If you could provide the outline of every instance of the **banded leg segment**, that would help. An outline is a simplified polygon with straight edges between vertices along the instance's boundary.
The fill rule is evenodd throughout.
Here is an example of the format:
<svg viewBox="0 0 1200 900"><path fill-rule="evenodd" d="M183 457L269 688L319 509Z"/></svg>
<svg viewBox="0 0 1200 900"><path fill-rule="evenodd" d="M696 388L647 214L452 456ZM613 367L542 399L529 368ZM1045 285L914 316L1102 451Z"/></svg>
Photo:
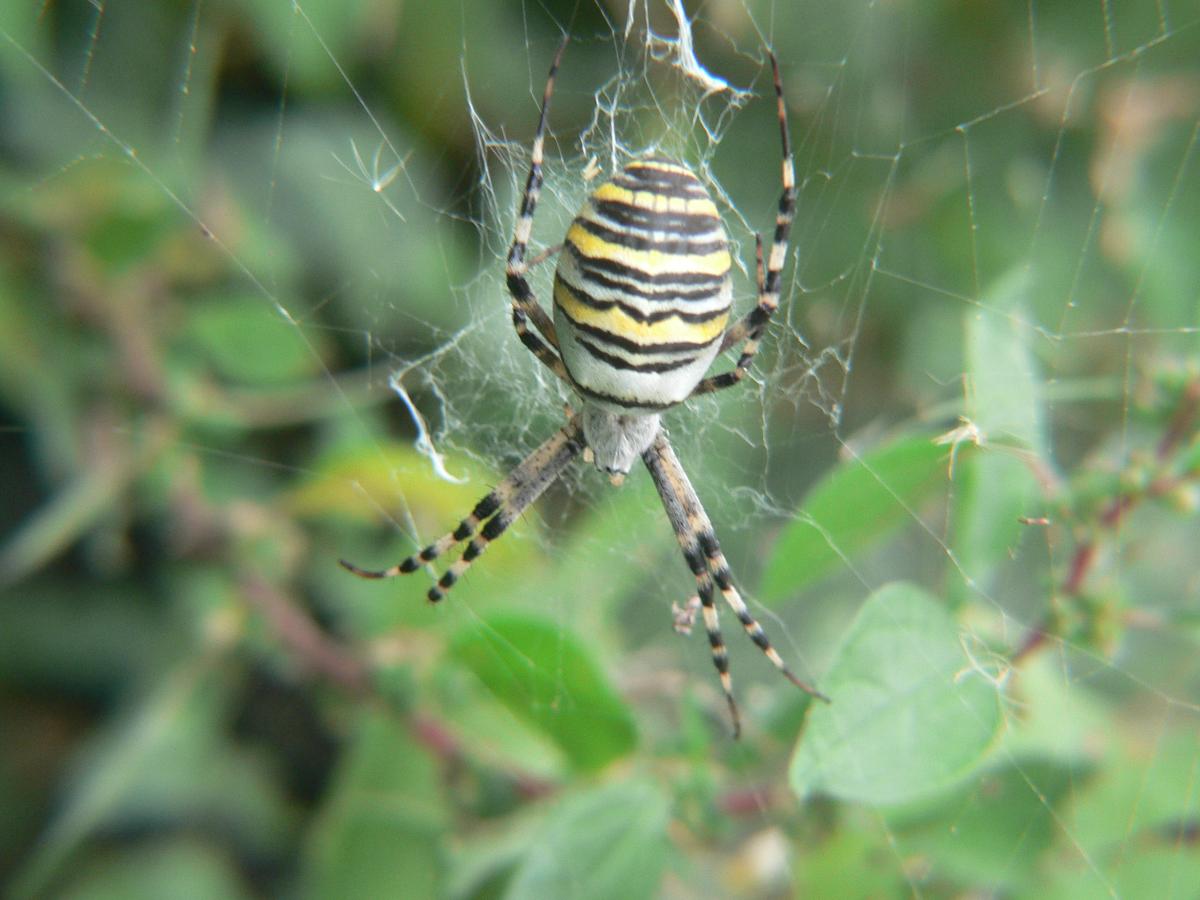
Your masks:
<svg viewBox="0 0 1200 900"><path fill-rule="evenodd" d="M696 575L698 591L707 626L714 583L750 638L785 677L802 690L819 699L828 701L826 697L794 674L771 644L760 624L754 619L737 589L708 517L664 433L660 432L655 442L643 455L689 566ZM723 674L722 683L726 685L727 662L722 644L720 659L714 642L714 663ZM727 696L732 704L732 697L727 689ZM714 608L712 617L715 624L716 617Z"/></svg>
<svg viewBox="0 0 1200 900"><path fill-rule="evenodd" d="M489 543L499 537L520 514L539 497L583 448L582 419L577 414L561 429L524 459L496 488L478 502L471 512L456 528L398 564L383 570L366 570L344 560L339 563L352 574L371 579L388 578L413 572L434 560L457 543L468 541L461 557L452 564L426 595L431 602L439 602L467 569L484 551Z"/></svg>
<svg viewBox="0 0 1200 900"><path fill-rule="evenodd" d="M796 195L793 157L790 145L787 116L779 67L775 55L770 53L782 147L782 191L779 202L771 248L764 271L762 238L756 234L757 279L758 299L756 306L727 331L721 346L722 352L745 340L745 345L733 369L703 379L693 391L692 395L702 394L734 386L742 380L758 351L763 332L778 307L782 269L786 263L790 230L795 215Z"/></svg>
<svg viewBox="0 0 1200 900"><path fill-rule="evenodd" d="M519 465L518 470L528 468L511 500L497 511L469 541L462 554L442 575L437 582L426 594L430 602L439 602L494 539L499 537L559 476L565 468L582 450L584 445L581 418L577 416Z"/></svg>
<svg viewBox="0 0 1200 900"><path fill-rule="evenodd" d="M754 619L733 582L732 574L711 526L701 508L705 531L700 534L699 541L713 579L725 600L739 620L750 638L785 677L806 693L824 702L829 702L829 698L794 674L771 644L760 624Z"/></svg>
<svg viewBox="0 0 1200 900"><path fill-rule="evenodd" d="M643 460L657 489L687 564L696 579L697 589L697 601L701 609L712 656L728 706L732 722L734 739L740 737L741 728L740 715L733 692L727 650L720 630L718 613L714 600L713 580L696 533L690 526L692 515L686 503L689 491L681 491L678 479L682 477L684 486L691 490L664 434L661 430L656 440L643 455ZM689 599L685 626L690 629L696 609ZM677 630L680 623L677 616Z"/></svg>
<svg viewBox="0 0 1200 900"><path fill-rule="evenodd" d="M700 602L706 631L709 642L714 665L717 670L731 718L734 740L739 739L741 732L740 713L733 694L728 655L720 629L717 609L714 602L711 579L706 573L695 573L697 579ZM692 565L692 558L688 558L689 567ZM697 559L702 570L704 563Z"/></svg>
<svg viewBox="0 0 1200 900"><path fill-rule="evenodd" d="M559 347L553 321L538 302L525 276L529 266L524 260L532 230L533 218L543 181L544 142L548 114L558 68L567 45L565 36L554 57L544 91L540 115L531 152L531 165L520 207L513 240L508 254L506 270L506 283L512 299L512 322L520 340L535 356L561 378L569 383L569 378L562 360L555 351ZM529 329L530 321L545 340Z"/></svg>

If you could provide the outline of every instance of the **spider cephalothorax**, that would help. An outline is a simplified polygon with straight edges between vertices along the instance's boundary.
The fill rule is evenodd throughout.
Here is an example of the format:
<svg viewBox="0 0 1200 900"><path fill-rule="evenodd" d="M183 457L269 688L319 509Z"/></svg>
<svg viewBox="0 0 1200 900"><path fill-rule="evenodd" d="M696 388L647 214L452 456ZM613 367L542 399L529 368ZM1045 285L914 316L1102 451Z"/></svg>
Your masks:
<svg viewBox="0 0 1200 900"><path fill-rule="evenodd" d="M618 483L640 457L652 477L696 584L696 595L677 618L676 628L687 631L699 606L737 735L741 729L714 597L719 591L752 640L787 678L811 695L822 696L791 672L750 613L738 591L709 520L662 427L660 414L690 397L738 384L755 356L762 333L777 307L795 201L794 173L778 62L770 55L783 154L782 189L770 251L764 264L762 238L756 240L757 306L728 328L732 297L728 239L716 207L704 185L685 164L658 156L636 158L591 193L565 235L554 280L553 320L537 301L527 280L526 252L541 187L545 130L555 77L566 43L565 39L551 66L531 155L531 165L505 270L515 330L527 349L582 397L583 409L517 466L454 530L392 568L370 572L342 560L342 566L362 577L383 578L418 570L457 543L467 542L463 552L428 591L430 601L439 601L487 546L582 452ZM718 354L740 343L744 347L732 370L705 376Z"/></svg>

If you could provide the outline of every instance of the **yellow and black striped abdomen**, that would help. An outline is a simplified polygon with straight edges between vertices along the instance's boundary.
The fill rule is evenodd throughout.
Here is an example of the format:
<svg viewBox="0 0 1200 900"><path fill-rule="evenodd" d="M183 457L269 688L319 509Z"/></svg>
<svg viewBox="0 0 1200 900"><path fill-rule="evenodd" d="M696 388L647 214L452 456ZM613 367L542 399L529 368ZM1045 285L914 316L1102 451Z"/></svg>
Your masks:
<svg viewBox="0 0 1200 900"><path fill-rule="evenodd" d="M732 295L728 239L717 210L702 182L686 167L657 157L631 161L619 174L593 191L568 231L557 267L554 288L554 320L564 364L579 390L587 398L615 412L656 412L683 401L704 375L716 354L728 320Z"/></svg>

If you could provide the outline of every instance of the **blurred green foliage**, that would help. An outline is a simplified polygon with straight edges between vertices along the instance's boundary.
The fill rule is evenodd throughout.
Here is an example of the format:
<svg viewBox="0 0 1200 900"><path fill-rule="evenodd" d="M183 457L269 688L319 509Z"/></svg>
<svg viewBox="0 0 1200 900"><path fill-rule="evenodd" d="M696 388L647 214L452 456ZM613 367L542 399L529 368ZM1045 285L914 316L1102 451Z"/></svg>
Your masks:
<svg viewBox="0 0 1200 900"><path fill-rule="evenodd" d="M666 3L639 4L626 41L624 4L240 0L104 3L7 4L0 13L0 776L0 892L13 897L888 897L1192 897L1200 880L1200 670L1197 666L1200 256L1200 7L1194 2L979 4L725 2L692 5L698 56L710 71L763 91L762 26L784 69L801 192L783 308L755 368L764 384L672 413L668 421L755 611L787 658L834 701L815 706L734 635L731 645L746 734L732 743L706 647L671 634L669 609L693 588L644 474L613 493L585 472L520 521L437 609L424 603L422 581L360 582L336 567L338 557L388 565L452 524L555 424L558 402L507 326L500 264L546 66L566 22L573 37L555 101L551 167L559 200L583 194L574 138L594 121L597 91L617 76L648 79L656 105L630 106L628 147L654 136L700 154L751 228L768 227L779 182L772 105L754 97L706 147L688 117L710 106L639 51L646 24L674 34ZM388 376L399 369L441 443L451 480L440 478ZM570 212L548 198L536 234L551 245Z"/></svg>

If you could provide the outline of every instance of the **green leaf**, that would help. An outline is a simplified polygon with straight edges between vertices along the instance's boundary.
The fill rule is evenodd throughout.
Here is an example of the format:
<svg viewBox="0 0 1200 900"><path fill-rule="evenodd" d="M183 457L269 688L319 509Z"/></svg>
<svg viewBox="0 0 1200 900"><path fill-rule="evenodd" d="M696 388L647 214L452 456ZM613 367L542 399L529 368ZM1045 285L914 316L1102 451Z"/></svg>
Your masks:
<svg viewBox="0 0 1200 900"><path fill-rule="evenodd" d="M27 423L31 452L37 453L44 471L55 479L79 465L78 428L82 414L76 406L83 401L74 395L74 383L80 367L81 348L77 337L62 328L50 305L36 300L35 288L20 281L8 264L0 267L0 403Z"/></svg>
<svg viewBox="0 0 1200 900"><path fill-rule="evenodd" d="M119 459L109 465L92 465L81 469L16 530L0 542L0 586L14 583L42 566L76 542L108 514L136 477L164 451L166 438L161 435L140 435L136 453Z"/></svg>
<svg viewBox="0 0 1200 900"><path fill-rule="evenodd" d="M1200 881L1200 852L1188 838L1187 823L1181 823L1176 836L1165 832L1156 844L1143 843L1124 854L1117 854L1106 869L1112 889L1110 896L1117 896L1127 900L1157 900L1164 897L1194 897Z"/></svg>
<svg viewBox="0 0 1200 900"><path fill-rule="evenodd" d="M436 533L456 523L502 477L464 458L447 458L444 464L454 481L439 477L432 462L411 445L374 438L342 447L321 457L292 485L287 497L287 510L295 515L307 517L334 516L376 524L382 521L393 522L396 510L408 509L420 530ZM497 548L489 547L489 560Z"/></svg>
<svg viewBox="0 0 1200 900"><path fill-rule="evenodd" d="M1116 897L1126 900L1161 900L1165 898L1195 898L1195 885L1200 884L1200 852L1187 840L1174 840L1164 837L1155 842L1132 842L1111 860L1097 860L1085 855L1064 853L1051 857L1048 871L1035 888L1015 895L1016 900L1088 900Z"/></svg>
<svg viewBox="0 0 1200 900"><path fill-rule="evenodd" d="M954 510L953 546L955 558L974 586L970 590L976 598L980 591L990 594L990 576L995 565L1016 557L1023 530L1029 530L1020 523L1020 517L1040 514L1045 508L1044 500L1039 495L1036 481L1027 463L1019 458L1003 451L995 452L985 447L970 455L956 476L956 496L959 500Z"/></svg>
<svg viewBox="0 0 1200 900"><path fill-rule="evenodd" d="M946 481L948 448L935 443L931 434L908 436L838 466L812 488L794 519L781 534L765 570L760 593L767 602L793 595L798 589L824 575L839 562L857 554L904 523L912 520L912 510Z"/></svg>
<svg viewBox="0 0 1200 900"><path fill-rule="evenodd" d="M442 837L448 823L437 767L427 752L412 739L403 725L382 712L364 715L350 749L343 758L306 850L304 881L307 896L318 898L439 897L443 874Z"/></svg>
<svg viewBox="0 0 1200 900"><path fill-rule="evenodd" d="M507 708L551 738L577 769L594 770L629 752L636 743L635 727L628 708L608 682L586 645L556 622L538 616L509 614L493 616L462 630L451 643L451 655L469 668Z"/></svg>
<svg viewBox="0 0 1200 900"><path fill-rule="evenodd" d="M1162 840L1174 830L1193 827L1200 809L1200 797L1195 786L1197 773L1197 746L1195 728L1186 726L1149 741L1127 739L1116 746L1114 752L1086 788L1077 788L1067 820L1072 823L1071 841L1090 855L1101 856L1107 851L1119 856L1132 842Z"/></svg>
<svg viewBox="0 0 1200 900"><path fill-rule="evenodd" d="M936 601L916 586L896 582L875 592L862 607L821 686L833 698L830 705L815 705L791 763L789 777L792 788L801 797L818 792L869 804L899 804L938 792L967 776L984 758L1001 724L999 696L995 682L964 652L955 623Z"/></svg>
<svg viewBox="0 0 1200 900"><path fill-rule="evenodd" d="M1071 768L1077 779L1084 777L1095 763L1096 736L1108 730L1108 711L1098 693L1078 690L1079 673L1064 664L1058 654L1033 653L1023 660L1015 690L1021 713L1006 731L1003 741L1003 754L1012 759L1026 758L1051 760Z"/></svg>
<svg viewBox="0 0 1200 900"><path fill-rule="evenodd" d="M302 337L307 333L285 319L262 296L246 295L197 302L191 312L188 329L191 339L204 355L205 359L221 377L235 383L254 385L284 383L320 371L319 357L313 346Z"/></svg>
<svg viewBox="0 0 1200 900"><path fill-rule="evenodd" d="M570 593L587 595L588 601L577 613L589 619L588 627L613 628L614 606L625 602L643 583L647 572L662 564L663 559L678 560L676 574L681 590L687 587L692 577L679 554L671 530L663 525L659 500L649 477L633 478L617 490L608 490L590 500L585 520L555 547L555 566L544 573L546 582L545 595L560 597Z"/></svg>
<svg viewBox="0 0 1200 900"><path fill-rule="evenodd" d="M331 83L337 83L337 66L329 64L331 56L340 58L350 53L351 38L358 30L369 26L366 12L371 8L367 0L353 0L335 3L331 0L319 0L304 5L303 14L307 27L297 32L295 21L298 10L264 0L239 0L234 5L245 18L256 25L255 36L281 75L286 73L289 79L294 79L298 91L312 91Z"/></svg>
<svg viewBox="0 0 1200 900"><path fill-rule="evenodd" d="M81 697L105 698L129 680L154 673L154 665L167 654L186 652L186 634L150 600L146 588L124 581L97 582L83 599L71 581L64 579L41 579L21 585L20 602L0 604L0 682L20 685L41 691L60 690Z"/></svg>
<svg viewBox="0 0 1200 900"><path fill-rule="evenodd" d="M218 897L227 900L254 897L253 893L241 881L235 865L217 847L206 844L197 838L180 837L116 852L107 850L79 866L70 883L59 896L63 900L193 900Z"/></svg>
<svg viewBox="0 0 1200 900"><path fill-rule="evenodd" d="M1041 383L1028 341L1035 331L1027 318L1024 301L1031 289L1028 273L1022 270L1003 277L984 295L981 305L967 314L965 360L969 379L968 416L984 433L988 441L1021 446L1041 455L1045 450L1045 431L1041 403Z"/></svg>
<svg viewBox="0 0 1200 900"><path fill-rule="evenodd" d="M136 829L171 821L207 821L239 845L258 853L277 852L288 826L283 800L259 760L227 741L224 731L229 688L228 679L213 665L214 657L192 657L158 676L154 691L126 715L116 717L81 753L76 776L64 785L57 811L15 882L15 896L41 896L54 879L73 866L80 847L101 829Z"/></svg>
<svg viewBox="0 0 1200 900"><path fill-rule="evenodd" d="M506 900L538 900L555 897L586 900L616 897L631 899L656 896L667 853L668 798L651 782L637 781L609 785L568 798L548 817L513 876L505 896Z"/></svg>
<svg viewBox="0 0 1200 900"><path fill-rule="evenodd" d="M895 858L896 848L888 845L888 836L880 829L852 825L834 830L820 845L804 847L805 855L794 868L794 898L837 898L841 900L874 900L878 898L911 896L914 892L899 866L882 862Z"/></svg>
<svg viewBox="0 0 1200 900"><path fill-rule="evenodd" d="M1005 559L1019 540L1021 527L1017 517L1031 514L1039 507L1038 486L1027 457L1042 461L1047 458L1040 380L1028 341L1034 330L1026 321L1023 301L1031 290L1027 272L1021 270L1002 279L985 295L982 305L967 315L965 325L965 363L969 379L966 418L978 428L983 440L983 451L966 461L965 476L957 494L960 500L955 513L955 551L961 565L979 582L986 578L988 568Z"/></svg>
<svg viewBox="0 0 1200 900"><path fill-rule="evenodd" d="M1034 880L1041 856L1053 843L1058 833L1059 806L1078 782L1079 771L1055 762L1036 759L986 772L923 810L915 822L909 813L887 816L889 829L897 836L898 851L907 857L919 857L934 862L939 872L981 889L985 885L991 894L1020 887Z"/></svg>

